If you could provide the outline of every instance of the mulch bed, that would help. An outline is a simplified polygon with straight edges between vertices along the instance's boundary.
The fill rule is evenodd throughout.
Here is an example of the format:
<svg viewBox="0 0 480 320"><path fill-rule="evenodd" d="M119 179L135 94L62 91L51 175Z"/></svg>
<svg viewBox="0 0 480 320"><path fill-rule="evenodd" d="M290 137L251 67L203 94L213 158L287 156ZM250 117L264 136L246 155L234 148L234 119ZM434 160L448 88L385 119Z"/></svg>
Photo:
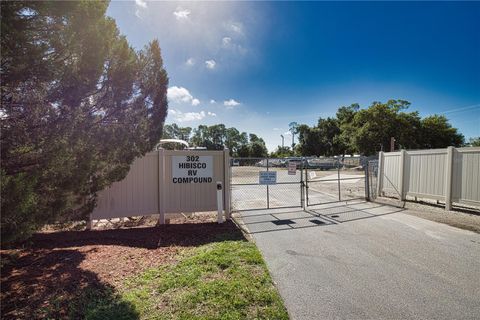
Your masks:
<svg viewBox="0 0 480 320"><path fill-rule="evenodd" d="M176 262L177 253L187 248L225 239L243 239L242 234L231 221L218 225L213 218L198 218L193 219L173 221L168 225L156 227L139 227L124 229L109 229L105 230L46 232L36 234L28 247L0 251L2 263L1 276L1 319L29 319L42 317L42 310L51 310L54 303L58 303L56 318L66 318L67 305L85 288L120 288L124 279L152 267Z"/></svg>

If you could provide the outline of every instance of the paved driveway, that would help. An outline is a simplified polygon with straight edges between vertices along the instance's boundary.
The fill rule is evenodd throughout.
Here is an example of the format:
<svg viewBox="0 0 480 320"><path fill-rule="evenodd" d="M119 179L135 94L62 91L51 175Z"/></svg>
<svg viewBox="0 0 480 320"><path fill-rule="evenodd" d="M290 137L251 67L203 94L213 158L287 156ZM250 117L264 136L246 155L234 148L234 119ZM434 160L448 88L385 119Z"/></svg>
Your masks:
<svg viewBox="0 0 480 320"><path fill-rule="evenodd" d="M246 228L250 231L262 253L284 300L292 319L480 319L480 235L405 214L400 209L379 204L362 202L354 204L321 206L310 212L287 209L248 211L240 213Z"/></svg>

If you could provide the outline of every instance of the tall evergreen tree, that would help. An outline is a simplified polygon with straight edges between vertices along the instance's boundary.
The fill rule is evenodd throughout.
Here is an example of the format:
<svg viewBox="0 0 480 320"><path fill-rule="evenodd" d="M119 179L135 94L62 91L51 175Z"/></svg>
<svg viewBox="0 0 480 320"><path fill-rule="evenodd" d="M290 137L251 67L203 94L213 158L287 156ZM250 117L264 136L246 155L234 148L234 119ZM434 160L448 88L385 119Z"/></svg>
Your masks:
<svg viewBox="0 0 480 320"><path fill-rule="evenodd" d="M24 238L46 223L63 219L82 218L94 207L95 193L111 183L124 177L134 159L152 149L161 136L166 115L168 78L163 66L159 44L155 39L141 51L136 52L120 34L113 19L105 16L108 1L41 1L23 2L1 2L1 111L1 221L2 243Z"/></svg>

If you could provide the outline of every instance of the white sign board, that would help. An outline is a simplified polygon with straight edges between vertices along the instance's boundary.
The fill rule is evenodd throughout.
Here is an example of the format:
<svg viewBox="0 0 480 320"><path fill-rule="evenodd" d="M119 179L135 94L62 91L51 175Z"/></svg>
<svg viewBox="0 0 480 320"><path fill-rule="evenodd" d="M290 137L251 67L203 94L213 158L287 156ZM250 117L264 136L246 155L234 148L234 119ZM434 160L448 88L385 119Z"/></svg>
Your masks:
<svg viewBox="0 0 480 320"><path fill-rule="evenodd" d="M289 162L288 167L288 175L296 175L296 171L297 167L296 163L292 162Z"/></svg>
<svg viewBox="0 0 480 320"><path fill-rule="evenodd" d="M262 185L271 185L276 184L277 176L277 172L275 171L260 171L259 174L259 184Z"/></svg>
<svg viewBox="0 0 480 320"><path fill-rule="evenodd" d="M204 156L188 155L186 156L172 156L172 183L213 183L213 156Z"/></svg>

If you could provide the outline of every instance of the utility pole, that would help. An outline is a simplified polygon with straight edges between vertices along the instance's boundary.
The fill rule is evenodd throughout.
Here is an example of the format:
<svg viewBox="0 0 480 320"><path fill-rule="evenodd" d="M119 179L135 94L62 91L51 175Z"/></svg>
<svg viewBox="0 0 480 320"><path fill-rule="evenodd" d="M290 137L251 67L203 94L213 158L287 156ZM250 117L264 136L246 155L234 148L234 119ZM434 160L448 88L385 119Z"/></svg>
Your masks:
<svg viewBox="0 0 480 320"><path fill-rule="evenodd" d="M390 148L390 152L393 152L395 148L395 141L396 141L394 137L391 137L390 144L391 145Z"/></svg>

